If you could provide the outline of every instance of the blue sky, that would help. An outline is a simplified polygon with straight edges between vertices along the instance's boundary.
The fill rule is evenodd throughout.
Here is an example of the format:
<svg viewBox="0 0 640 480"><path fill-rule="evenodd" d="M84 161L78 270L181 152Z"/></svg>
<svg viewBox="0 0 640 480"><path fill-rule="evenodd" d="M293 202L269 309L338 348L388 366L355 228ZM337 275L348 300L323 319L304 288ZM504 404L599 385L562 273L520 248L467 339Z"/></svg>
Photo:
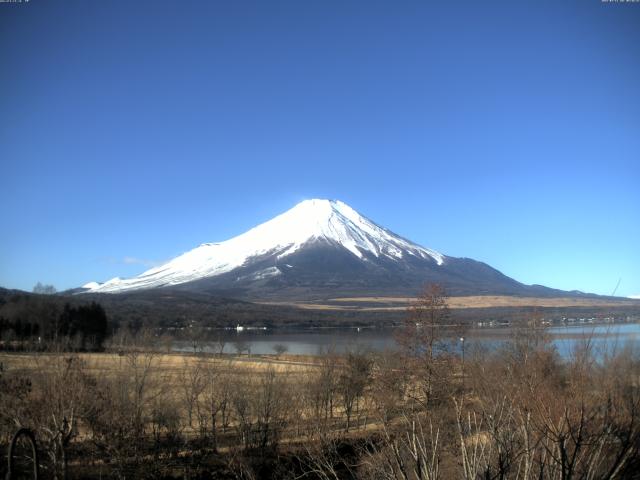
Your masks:
<svg viewBox="0 0 640 480"><path fill-rule="evenodd" d="M620 278L619 296L640 293L640 4L606 3L596 0L511 2L243 1L91 1L32 0L20 4L0 3L0 205L0 286L30 290L38 280L64 289L91 281L132 275L203 243L228 239L308 198L339 198L392 231L446 254L479 259L524 282L610 295Z"/></svg>

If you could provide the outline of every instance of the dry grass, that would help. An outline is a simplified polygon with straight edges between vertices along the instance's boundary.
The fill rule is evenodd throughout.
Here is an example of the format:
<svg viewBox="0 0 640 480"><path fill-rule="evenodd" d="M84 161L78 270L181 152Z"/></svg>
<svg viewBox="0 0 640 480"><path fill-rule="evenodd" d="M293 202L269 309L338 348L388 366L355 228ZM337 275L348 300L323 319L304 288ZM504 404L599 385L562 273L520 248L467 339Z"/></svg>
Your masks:
<svg viewBox="0 0 640 480"><path fill-rule="evenodd" d="M287 385L298 385L319 367L312 357L302 357L282 355L278 358L274 356L249 356L228 355L220 356L177 353L160 353L152 351L138 353L138 369L144 369L143 365L151 359L147 387L148 398L166 397L177 402L183 428L182 433L187 437L193 438L198 435L197 424L190 425L187 421L187 411L184 402L185 377L197 367L204 368L213 363L216 372L232 379L236 378L258 383L266 372L273 371L285 381ZM63 360L75 356L83 362L83 371L97 379L111 379L116 380L122 375L133 375L131 364L134 355L130 353L122 355L115 353L41 353L37 352L21 353L13 353L1 352L0 363L5 371L21 374L36 380L53 375L64 364ZM81 428L81 438L86 432Z"/></svg>
<svg viewBox="0 0 640 480"><path fill-rule="evenodd" d="M500 296L461 296L461 297L448 297L448 306L453 309L462 308L526 307L595 307L640 306L640 301L631 299L623 299L573 298L569 297L551 298ZM326 303L311 303L305 302L293 303L296 307L314 310L330 310L387 311L397 311L404 310L416 299L409 297L345 297L329 299ZM272 302L268 304L286 304L279 302Z"/></svg>
<svg viewBox="0 0 640 480"><path fill-rule="evenodd" d="M279 373L304 374L318 367L310 358L304 357L283 356L279 359L269 356L255 356L251 357L226 355L222 357L215 357L208 355L199 355L175 353L154 354L153 365L154 371L163 377L177 375L189 366L201 361L217 364L221 370L236 373L260 373L272 369ZM32 371L45 372L55 364L54 360L60 356L71 356L67 353L58 354L52 353L6 353L0 353L0 361L6 370L27 372ZM81 353L77 355L84 361L88 372L97 375L106 375L121 368L127 357L112 353Z"/></svg>

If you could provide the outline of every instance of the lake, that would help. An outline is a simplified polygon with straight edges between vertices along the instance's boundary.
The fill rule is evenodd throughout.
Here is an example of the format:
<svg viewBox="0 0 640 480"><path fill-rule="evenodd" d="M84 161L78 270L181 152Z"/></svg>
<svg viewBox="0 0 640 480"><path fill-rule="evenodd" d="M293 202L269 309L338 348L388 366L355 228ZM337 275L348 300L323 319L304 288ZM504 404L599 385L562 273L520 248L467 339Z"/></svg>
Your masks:
<svg viewBox="0 0 640 480"><path fill-rule="evenodd" d="M394 328L333 328L331 329L297 330L222 330L211 333L213 337L222 339L224 346L223 353L236 353L240 348L253 354L273 354L275 345L282 345L287 348L287 353L297 355L316 355L332 349L339 353L357 349L380 351L397 349L394 337ZM584 324L573 326L559 326L549 327L547 331L561 356L568 358L576 347L588 341L599 355L628 347L640 350L640 323L624 323L622 324ZM513 332L512 328L477 328L465 332L465 351L470 351L478 346L493 349L497 348L509 340ZM221 342L202 341L201 345L206 352L219 352ZM189 341L176 341L173 349L177 351L190 351L193 347ZM451 341L451 347L455 350L460 350L462 344L458 338Z"/></svg>

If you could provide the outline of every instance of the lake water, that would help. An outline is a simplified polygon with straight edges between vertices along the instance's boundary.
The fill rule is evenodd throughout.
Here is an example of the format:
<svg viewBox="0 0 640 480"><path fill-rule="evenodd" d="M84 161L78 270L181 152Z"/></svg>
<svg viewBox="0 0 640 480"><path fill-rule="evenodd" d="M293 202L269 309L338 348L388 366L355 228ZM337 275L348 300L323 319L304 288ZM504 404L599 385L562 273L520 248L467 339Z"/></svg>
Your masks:
<svg viewBox="0 0 640 480"><path fill-rule="evenodd" d="M219 352L221 344L224 343L223 353L235 353L239 350L249 351L253 354L273 354L275 345L284 345L288 354L303 355L316 355L332 349L338 353L359 349L378 351L391 350L398 348L394 338L395 328L346 328L344 329L324 329L300 331L288 330L225 330L210 333L212 337L223 341L202 341L200 346L207 352ZM640 352L640 323L626 323L624 324L610 324L549 327L547 331L561 356L568 358L577 347L588 341L599 355L630 347ZM491 349L497 348L511 338L513 330L508 328L486 328L469 330L465 334L465 351L469 351L479 346ZM194 347L188 341L176 341L173 348L178 351L189 351ZM459 339L451 340L451 347L455 350L459 350L462 344Z"/></svg>

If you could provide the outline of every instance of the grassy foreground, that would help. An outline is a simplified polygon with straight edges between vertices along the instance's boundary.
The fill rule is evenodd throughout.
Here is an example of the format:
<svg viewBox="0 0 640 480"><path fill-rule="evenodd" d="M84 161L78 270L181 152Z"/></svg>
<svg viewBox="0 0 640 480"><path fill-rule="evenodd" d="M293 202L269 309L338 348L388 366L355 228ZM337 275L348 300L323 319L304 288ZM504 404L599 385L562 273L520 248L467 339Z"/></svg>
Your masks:
<svg viewBox="0 0 640 480"><path fill-rule="evenodd" d="M464 357L440 349L445 332L409 322L398 338L400 352L375 354L356 351L345 355L299 356L225 356L165 353L144 337L111 353L48 352L44 353L0 353L0 455L6 457L12 437L19 428L27 428L35 434L42 478L87 478L372 479L470 479L489 478L518 479L631 478L640 470L640 357L633 351L595 352L587 339L567 361L559 358L543 329L533 324L515 330L503 350L490 352L469 348ZM13 452L16 472L32 470L33 457L24 436L20 438ZM0 475L6 476L6 462L0 462Z"/></svg>

